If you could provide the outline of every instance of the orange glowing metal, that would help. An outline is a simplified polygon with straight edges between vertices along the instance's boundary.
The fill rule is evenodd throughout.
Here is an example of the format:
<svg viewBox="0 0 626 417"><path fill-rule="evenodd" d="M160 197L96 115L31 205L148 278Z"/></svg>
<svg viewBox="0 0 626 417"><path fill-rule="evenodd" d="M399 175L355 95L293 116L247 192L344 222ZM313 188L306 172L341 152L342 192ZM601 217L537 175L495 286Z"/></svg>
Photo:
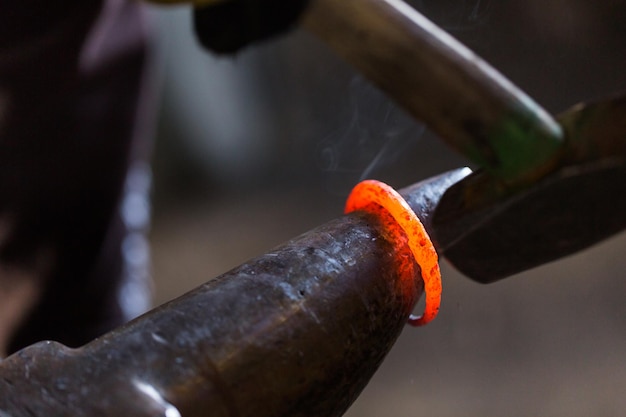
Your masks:
<svg viewBox="0 0 626 417"><path fill-rule="evenodd" d="M420 267L426 295L426 303L424 312L422 316L409 316L409 324L416 326L425 325L436 317L440 307L442 286L437 253L425 229L416 215L399 193L386 184L375 180L365 180L356 185L347 199L345 213L349 213L356 210L363 210L377 216L377 211L371 208L373 203L383 207L394 219L407 236L409 247L417 263ZM389 231L395 233L401 233L398 229Z"/></svg>

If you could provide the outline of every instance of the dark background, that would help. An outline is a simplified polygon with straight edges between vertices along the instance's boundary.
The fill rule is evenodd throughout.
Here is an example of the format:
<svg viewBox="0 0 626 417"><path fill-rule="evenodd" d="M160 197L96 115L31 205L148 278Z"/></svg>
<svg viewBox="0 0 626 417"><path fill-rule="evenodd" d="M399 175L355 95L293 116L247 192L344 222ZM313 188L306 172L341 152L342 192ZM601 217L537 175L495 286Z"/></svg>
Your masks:
<svg viewBox="0 0 626 417"><path fill-rule="evenodd" d="M310 228L342 214L343 202L352 185L364 177L378 178L400 187L466 163L417 122L412 120L308 33L297 31L284 38L227 58L217 58L197 49L189 27L189 11L183 7L153 10L155 41L163 91L154 161L154 221L151 235L156 303L164 302ZM443 262L444 294L440 317L424 329L407 328L368 387L349 412L348 416L614 416L626 414L626 281L626 235L622 235L583 253L488 286L472 283ZM626 1L545 0L499 1L423 0L412 4L492 64L554 114L578 102L626 91Z"/></svg>

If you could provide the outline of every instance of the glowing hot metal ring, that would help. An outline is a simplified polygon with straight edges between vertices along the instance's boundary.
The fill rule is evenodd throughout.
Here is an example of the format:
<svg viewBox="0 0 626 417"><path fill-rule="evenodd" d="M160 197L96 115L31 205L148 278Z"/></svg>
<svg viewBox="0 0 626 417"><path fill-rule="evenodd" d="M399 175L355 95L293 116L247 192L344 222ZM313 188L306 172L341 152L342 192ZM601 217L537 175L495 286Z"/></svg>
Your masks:
<svg viewBox="0 0 626 417"><path fill-rule="evenodd" d="M358 210L368 211L368 205L375 203L381 206L390 214L405 233L408 239L408 244L416 262L420 267L426 295L426 305L422 316L410 315L408 323L415 326L425 325L436 317L440 307L442 286L437 253L425 229L416 215L400 194L387 184L374 180L365 180L356 185L347 199L345 210L345 214Z"/></svg>

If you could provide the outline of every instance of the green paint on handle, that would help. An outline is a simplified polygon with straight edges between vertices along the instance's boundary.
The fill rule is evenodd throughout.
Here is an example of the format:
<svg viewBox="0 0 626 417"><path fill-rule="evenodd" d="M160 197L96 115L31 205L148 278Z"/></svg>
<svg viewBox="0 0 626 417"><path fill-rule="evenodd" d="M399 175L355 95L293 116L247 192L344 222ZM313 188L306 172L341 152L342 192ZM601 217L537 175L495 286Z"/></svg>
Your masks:
<svg viewBox="0 0 626 417"><path fill-rule="evenodd" d="M489 173L506 183L522 183L534 180L555 168L559 160L564 141L564 134L561 126L550 118L544 118L541 113L531 112L520 112L506 117L497 125L488 132L482 142L476 140L465 153L470 159L479 164Z"/></svg>

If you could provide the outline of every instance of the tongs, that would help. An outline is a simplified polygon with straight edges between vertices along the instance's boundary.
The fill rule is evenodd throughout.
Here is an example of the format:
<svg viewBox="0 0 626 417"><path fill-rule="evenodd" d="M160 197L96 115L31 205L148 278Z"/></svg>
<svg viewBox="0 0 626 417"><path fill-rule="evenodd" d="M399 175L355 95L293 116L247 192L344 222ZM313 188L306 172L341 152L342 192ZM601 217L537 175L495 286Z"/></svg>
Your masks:
<svg viewBox="0 0 626 417"><path fill-rule="evenodd" d="M445 192L429 222L431 234L439 251L460 271L474 280L485 283L492 282L573 253L623 230L626 226L626 95L587 104L579 104L554 117L482 59L401 0L313 0L303 23L407 110L424 123L450 145L480 167L478 171L458 182Z"/></svg>
<svg viewBox="0 0 626 417"><path fill-rule="evenodd" d="M625 179L626 137L626 96L618 96L601 101L575 106L554 118L526 94L474 53L401 0L293 0L290 5L307 3L300 18L301 25L314 33L398 103L479 168L476 172L450 188L443 196L433 216L429 216L430 233L440 253L468 277L480 282L491 282L578 251L620 231L626 226L626 183ZM158 2L187 2L203 8L231 4L244 11L268 9L265 17L284 14L278 0L152 0Z"/></svg>

